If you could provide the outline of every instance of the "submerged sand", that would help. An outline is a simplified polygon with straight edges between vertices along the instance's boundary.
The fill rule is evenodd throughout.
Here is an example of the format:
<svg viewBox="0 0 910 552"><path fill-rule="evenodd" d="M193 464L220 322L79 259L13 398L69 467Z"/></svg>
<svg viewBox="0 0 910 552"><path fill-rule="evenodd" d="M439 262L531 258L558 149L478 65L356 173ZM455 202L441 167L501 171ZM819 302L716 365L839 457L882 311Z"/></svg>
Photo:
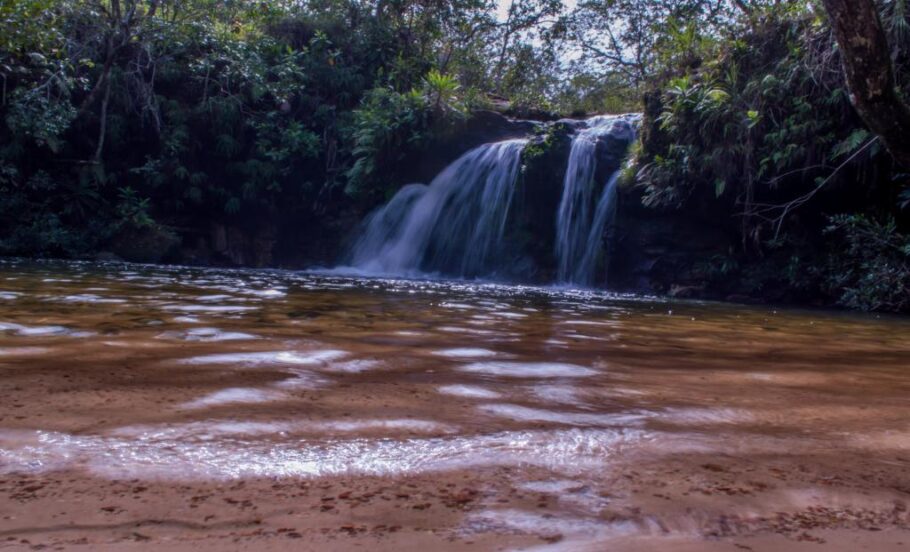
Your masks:
<svg viewBox="0 0 910 552"><path fill-rule="evenodd" d="M677 550L681 551L910 550L910 323L906 319L652 300L592 293L478 284L376 280L264 271L229 271L7 262L0 264L0 478L0 549L173 550Z"/></svg>

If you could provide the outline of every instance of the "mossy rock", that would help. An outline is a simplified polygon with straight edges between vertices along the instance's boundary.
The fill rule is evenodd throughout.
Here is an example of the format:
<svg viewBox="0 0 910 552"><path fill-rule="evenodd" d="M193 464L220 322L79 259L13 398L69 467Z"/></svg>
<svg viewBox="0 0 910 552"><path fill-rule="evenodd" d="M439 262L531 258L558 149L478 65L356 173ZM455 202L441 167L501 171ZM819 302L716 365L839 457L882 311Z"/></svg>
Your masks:
<svg viewBox="0 0 910 552"><path fill-rule="evenodd" d="M554 157L567 157L568 152L566 148L571 146L571 136L575 131L570 124L563 122L557 122L540 128L529 141L522 153L522 159L526 173L536 163Z"/></svg>

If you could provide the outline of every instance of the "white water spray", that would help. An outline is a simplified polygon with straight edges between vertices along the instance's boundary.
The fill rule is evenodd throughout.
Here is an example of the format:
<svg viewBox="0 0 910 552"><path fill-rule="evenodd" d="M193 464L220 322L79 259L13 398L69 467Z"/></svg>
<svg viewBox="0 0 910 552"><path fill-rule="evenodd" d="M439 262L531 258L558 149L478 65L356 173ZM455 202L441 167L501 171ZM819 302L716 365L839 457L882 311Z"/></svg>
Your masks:
<svg viewBox="0 0 910 552"><path fill-rule="evenodd" d="M352 266L366 273L389 275L405 275L426 272L438 272L468 277L487 274L494 268L493 261L501 246L520 166L520 157L527 140L511 140L481 146L469 152L450 165L427 186L417 184L406 186L386 205L376 211L366 220L364 229L351 251L349 261Z"/></svg>
<svg viewBox="0 0 910 552"><path fill-rule="evenodd" d="M596 185L598 140L606 136L615 136L631 142L634 137L634 130L625 116L602 116L590 119L586 122L588 127L578 133L573 140L568 165L563 184L563 193L558 212L556 233L557 277L559 282L587 286L594 284L597 264L602 247L602 238L604 229L612 218L615 211L616 183L619 172L612 174L595 207L593 201Z"/></svg>

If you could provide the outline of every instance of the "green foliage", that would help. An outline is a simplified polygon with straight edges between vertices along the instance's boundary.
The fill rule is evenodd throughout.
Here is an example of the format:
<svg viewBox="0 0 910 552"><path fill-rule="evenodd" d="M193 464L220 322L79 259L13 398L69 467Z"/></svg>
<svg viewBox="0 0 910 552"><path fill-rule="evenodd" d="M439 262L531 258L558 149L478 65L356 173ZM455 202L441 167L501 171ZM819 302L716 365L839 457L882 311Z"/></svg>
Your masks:
<svg viewBox="0 0 910 552"><path fill-rule="evenodd" d="M905 210L910 208L910 188L906 188L900 192L899 199L899 205L900 209Z"/></svg>
<svg viewBox="0 0 910 552"><path fill-rule="evenodd" d="M704 261L702 273L711 286L726 293L767 295L772 288L782 297L813 297L867 310L906 310L910 308L904 252L907 220L903 205L910 205L905 182L852 108L837 48L827 23L805 2L795 1L755 7L745 16L732 16L712 26L693 26L703 12L683 16L654 42L655 72L644 77L648 89L636 178L643 191L642 202L651 208L678 209L713 222L728 234L738 250ZM902 35L910 24L903 0L890 0L879 3L893 46L897 79L906 86L910 65ZM849 212L826 223L827 212ZM870 213L891 222L878 224ZM828 260L821 252L827 247L833 252Z"/></svg>
<svg viewBox="0 0 910 552"><path fill-rule="evenodd" d="M660 91L660 112L649 114L651 129L645 144L640 181L646 190L645 203L653 207L681 207L690 196L724 198L737 204L740 211L748 216L752 234L761 230L757 226L780 220L759 200L785 202L786 196L795 197L836 175L842 167L835 164L855 161L859 153L875 154L875 148L867 149L872 138L853 113L829 31L807 13L793 6L789 10L768 12L761 23L748 22L739 38L691 46L692 36L684 36L679 47L697 55L699 61L686 64L683 74L659 77L653 85Z"/></svg>
<svg viewBox="0 0 910 552"><path fill-rule="evenodd" d="M158 224L204 228L209 221L329 218L354 204L368 206L385 196L397 183L389 178L403 153L420 149L427 140L473 109L490 104L486 94L494 91L523 106L550 105L554 58L546 29L562 9L560 0L515 0L506 21L498 19L495 5L487 0L456 0L451 2L310 0L300 2L121 0L119 11L107 2L22 0L0 3L0 185L5 189L1 209L13 215L0 220L2 253L80 255L113 242L128 229L158 229Z"/></svg>
<svg viewBox="0 0 910 552"><path fill-rule="evenodd" d="M55 100L43 94L27 93L18 89L10 100L6 116L6 124L10 131L21 139L30 139L40 146L46 145L54 152L58 152L61 147L62 136L75 118L77 113L76 108L68 101Z"/></svg>
<svg viewBox="0 0 910 552"><path fill-rule="evenodd" d="M153 225L154 223L148 212L149 208L149 199L140 197L135 190L129 187L123 187L118 192L118 202L116 208L116 212L119 217L122 224L128 224L137 228L147 227Z"/></svg>
<svg viewBox="0 0 910 552"><path fill-rule="evenodd" d="M427 103L431 106L437 117L445 117L449 116L462 117L468 113L468 104L460 95L462 88L455 77L443 74L433 68L423 80L422 91Z"/></svg>
<svg viewBox="0 0 910 552"><path fill-rule="evenodd" d="M702 273L707 281L722 281L730 278L736 275L741 269L740 264L736 258L729 255L722 255L718 254L712 256L706 261L703 262L697 267L699 272Z"/></svg>
<svg viewBox="0 0 910 552"><path fill-rule="evenodd" d="M557 143L559 138L565 131L555 124L544 128L538 134L538 139L530 141L528 145L523 149L521 154L523 163L523 171L528 164L544 156L548 155Z"/></svg>
<svg viewBox="0 0 910 552"><path fill-rule="evenodd" d="M893 218L881 223L863 215L839 215L831 218L826 231L841 238L842 247L832 254L829 264L826 284L831 291L839 296L839 302L846 307L866 310L906 311L910 308L910 235L900 233Z"/></svg>
<svg viewBox="0 0 910 552"><path fill-rule="evenodd" d="M831 155L831 159L837 159L854 153L869 141L872 137L871 133L865 129L857 129L844 139L832 148Z"/></svg>
<svg viewBox="0 0 910 552"><path fill-rule="evenodd" d="M356 161L347 174L349 180L347 192L357 198L369 193L385 196L385 190L374 186L384 171L401 158L407 148L417 147L427 140L433 111L437 103L429 103L433 99L416 90L406 93L400 93L388 88L377 88L368 92L360 108L355 111L352 135L355 146L353 151Z"/></svg>

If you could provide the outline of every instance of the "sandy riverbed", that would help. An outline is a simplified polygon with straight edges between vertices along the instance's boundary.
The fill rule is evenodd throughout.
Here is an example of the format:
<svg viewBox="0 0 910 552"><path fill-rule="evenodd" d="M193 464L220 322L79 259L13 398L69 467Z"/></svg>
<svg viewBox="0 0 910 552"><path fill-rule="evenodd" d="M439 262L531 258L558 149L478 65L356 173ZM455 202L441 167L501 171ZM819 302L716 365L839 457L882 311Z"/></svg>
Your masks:
<svg viewBox="0 0 910 552"><path fill-rule="evenodd" d="M505 286L364 280L282 273L7 263L0 265L0 480L0 549L173 550L676 550L681 551L910 550L910 324L907 320L648 300Z"/></svg>

